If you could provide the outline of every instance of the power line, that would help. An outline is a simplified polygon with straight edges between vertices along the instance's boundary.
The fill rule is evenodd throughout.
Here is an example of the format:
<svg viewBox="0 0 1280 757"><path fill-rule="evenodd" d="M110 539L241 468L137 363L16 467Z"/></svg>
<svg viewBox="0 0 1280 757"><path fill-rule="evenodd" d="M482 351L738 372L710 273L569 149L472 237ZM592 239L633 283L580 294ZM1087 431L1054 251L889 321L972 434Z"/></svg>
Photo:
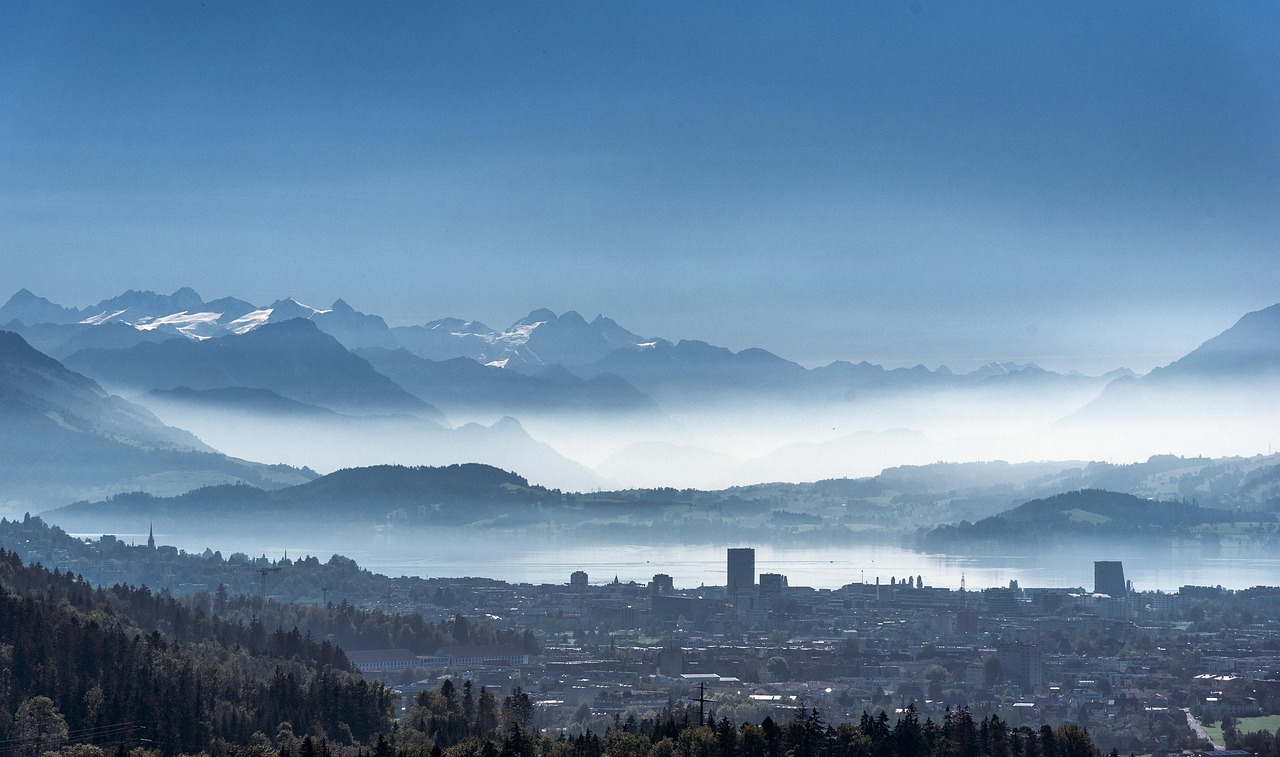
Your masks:
<svg viewBox="0 0 1280 757"><path fill-rule="evenodd" d="M135 721L103 725L69 731L64 745L86 743L107 747L136 742L140 742L146 740L136 735L136 731L145 730L146 726ZM0 755L15 753L40 744L44 737L0 739Z"/></svg>

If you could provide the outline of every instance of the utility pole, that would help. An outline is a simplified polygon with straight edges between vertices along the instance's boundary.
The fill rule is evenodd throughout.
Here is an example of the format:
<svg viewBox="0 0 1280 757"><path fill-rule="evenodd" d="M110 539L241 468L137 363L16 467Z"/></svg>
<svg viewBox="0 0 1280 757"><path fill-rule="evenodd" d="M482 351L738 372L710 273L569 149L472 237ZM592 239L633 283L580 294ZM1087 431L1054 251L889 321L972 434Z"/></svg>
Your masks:
<svg viewBox="0 0 1280 757"><path fill-rule="evenodd" d="M695 701L699 702L699 726L705 725L704 712L704 706L706 702L705 693L705 683L700 683L699 697Z"/></svg>

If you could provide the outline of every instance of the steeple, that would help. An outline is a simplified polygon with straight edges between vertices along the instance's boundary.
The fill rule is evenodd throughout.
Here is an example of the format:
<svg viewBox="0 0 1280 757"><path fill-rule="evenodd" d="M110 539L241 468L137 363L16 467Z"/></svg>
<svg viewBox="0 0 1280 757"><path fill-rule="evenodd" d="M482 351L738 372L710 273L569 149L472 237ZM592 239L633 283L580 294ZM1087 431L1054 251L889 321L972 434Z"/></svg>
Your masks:
<svg viewBox="0 0 1280 757"><path fill-rule="evenodd" d="M149 524L149 534L147 542L148 549L155 550L155 545L153 523Z"/></svg>

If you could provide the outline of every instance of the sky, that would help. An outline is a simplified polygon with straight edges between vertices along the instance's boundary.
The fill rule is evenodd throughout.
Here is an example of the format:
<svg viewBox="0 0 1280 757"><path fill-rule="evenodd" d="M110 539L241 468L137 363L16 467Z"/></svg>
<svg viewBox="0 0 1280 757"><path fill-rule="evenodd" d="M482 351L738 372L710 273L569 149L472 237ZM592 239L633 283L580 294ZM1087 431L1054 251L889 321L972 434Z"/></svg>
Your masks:
<svg viewBox="0 0 1280 757"><path fill-rule="evenodd" d="M1171 361L1249 312L1280 301L1280 3L1105 2L551 3L24 2L0 3L0 282L0 298L23 287L63 304L84 306L127 290L193 287L207 299L233 295L262 305L286 295L320 307L340 297L399 326L453 315L503 327L537 307L608 315L641 335L701 339L736 349L756 346L811 365L842 359L966 368L1001 359L1098 373L1122 365L1141 371Z"/></svg>

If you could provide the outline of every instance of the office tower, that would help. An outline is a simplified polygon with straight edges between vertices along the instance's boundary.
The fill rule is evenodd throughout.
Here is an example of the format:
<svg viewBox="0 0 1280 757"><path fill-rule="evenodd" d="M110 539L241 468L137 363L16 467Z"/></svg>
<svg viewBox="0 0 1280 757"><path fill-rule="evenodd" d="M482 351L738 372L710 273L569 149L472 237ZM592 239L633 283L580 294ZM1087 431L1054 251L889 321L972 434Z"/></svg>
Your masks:
<svg viewBox="0 0 1280 757"><path fill-rule="evenodd" d="M1095 561L1095 578L1094 593L1105 594L1115 597L1126 596L1127 590L1121 561Z"/></svg>
<svg viewBox="0 0 1280 757"><path fill-rule="evenodd" d="M727 555L727 581L726 585L728 597L733 597L740 593L752 591L755 585L755 554L753 548L729 548Z"/></svg>

